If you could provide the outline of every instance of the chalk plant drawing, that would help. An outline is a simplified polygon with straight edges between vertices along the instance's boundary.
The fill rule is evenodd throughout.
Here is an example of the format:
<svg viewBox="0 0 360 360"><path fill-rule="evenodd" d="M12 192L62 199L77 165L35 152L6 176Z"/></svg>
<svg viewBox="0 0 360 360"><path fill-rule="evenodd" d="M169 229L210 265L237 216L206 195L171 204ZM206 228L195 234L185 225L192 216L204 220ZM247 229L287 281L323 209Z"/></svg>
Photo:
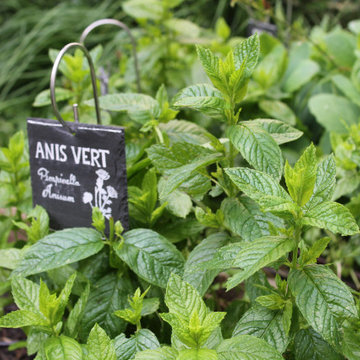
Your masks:
<svg viewBox="0 0 360 360"><path fill-rule="evenodd" d="M92 207L98 207L104 216L105 218L109 219L112 215L112 210L110 205L112 204L112 199L118 199L118 192L114 188L114 187L109 185L105 187L104 184L105 181L109 180L110 176L106 170L102 169L98 169L96 172L97 176L96 184L94 188L94 194L90 192L84 192L82 200L83 200L83 203L88 204Z"/></svg>

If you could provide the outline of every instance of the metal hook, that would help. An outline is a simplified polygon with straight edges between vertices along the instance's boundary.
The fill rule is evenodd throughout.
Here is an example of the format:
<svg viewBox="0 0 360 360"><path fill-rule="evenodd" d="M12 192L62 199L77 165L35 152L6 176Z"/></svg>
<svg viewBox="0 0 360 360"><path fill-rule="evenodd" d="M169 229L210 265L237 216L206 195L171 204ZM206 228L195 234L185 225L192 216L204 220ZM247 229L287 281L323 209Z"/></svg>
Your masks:
<svg viewBox="0 0 360 360"><path fill-rule="evenodd" d="M127 25L120 21L115 19L103 19L95 21L91 24L85 29L81 35L80 40L81 43L85 43L84 42L89 33L96 28L103 25L114 25L126 31L131 40L133 52L134 62L135 71L136 75L137 86L138 92L141 92L140 77L137 54L136 49L136 41Z"/></svg>
<svg viewBox="0 0 360 360"><path fill-rule="evenodd" d="M84 53L88 61L90 70L93 90L93 94L94 98L96 111L97 121L98 124L101 124L101 119L100 110L98 102L97 90L95 69L94 68L93 62L89 53L83 44L74 42L75 43L70 43L63 47L57 56L54 63L51 74L50 81L50 89L51 101L54 112L56 116L59 121L70 133L74 133L70 126L64 121L58 109L56 101L55 88L56 77L57 73L61 60L66 53L70 48L76 47L81 49Z"/></svg>

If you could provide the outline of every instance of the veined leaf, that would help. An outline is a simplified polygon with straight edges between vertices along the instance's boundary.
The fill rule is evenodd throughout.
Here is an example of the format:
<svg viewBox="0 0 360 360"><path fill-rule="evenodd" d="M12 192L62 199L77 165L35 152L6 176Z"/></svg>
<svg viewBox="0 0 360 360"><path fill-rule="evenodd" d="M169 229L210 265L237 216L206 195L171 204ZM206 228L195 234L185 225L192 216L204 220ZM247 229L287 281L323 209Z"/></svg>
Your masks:
<svg viewBox="0 0 360 360"><path fill-rule="evenodd" d="M124 243L115 249L117 255L139 276L151 284L165 288L171 273L182 274L184 265L184 258L174 245L161 235L151 230L145 229L135 229L124 234Z"/></svg>
<svg viewBox="0 0 360 360"><path fill-rule="evenodd" d="M279 145L290 142L296 140L302 136L303 132L296 129L286 123L282 121L270 119L257 119L246 122L247 125L252 127L252 126L261 128L267 132L275 141Z"/></svg>
<svg viewBox="0 0 360 360"><path fill-rule="evenodd" d="M85 340L93 326L97 323L112 337L116 336L120 333L125 330L126 326L125 322L114 315L114 312L119 309L125 308L127 304L128 295L133 292L132 284L128 278L113 273L109 273L93 284L88 301L85 307L84 314L80 323L79 335L81 339Z"/></svg>
<svg viewBox="0 0 360 360"><path fill-rule="evenodd" d="M316 179L313 194L309 201L305 206L308 210L313 207L320 203L331 200L335 190L336 178L336 167L334 157L333 155L328 156L318 164L316 175Z"/></svg>
<svg viewBox="0 0 360 360"><path fill-rule="evenodd" d="M238 45L233 49L235 66L236 70L240 69L243 63L245 63L245 71L246 77L250 77L257 64L258 59L260 51L260 43L258 34L255 34L244 40Z"/></svg>
<svg viewBox="0 0 360 360"><path fill-rule="evenodd" d="M14 270L13 275L17 275L26 276L50 270L81 260L97 253L103 248L104 244L100 233L95 230L88 228L72 228L58 231L45 237L29 248L26 252L18 267Z"/></svg>
<svg viewBox="0 0 360 360"><path fill-rule="evenodd" d="M190 86L183 89L174 97L173 102L173 106L176 108L189 108L200 111L210 116L219 117L224 117L224 111L227 107L227 104L220 91L214 88L209 84L199 84Z"/></svg>
<svg viewBox="0 0 360 360"><path fill-rule="evenodd" d="M38 313L40 312L39 305L39 293L40 289L39 285L33 282L22 277L14 277L11 282L12 291L12 295L14 298L16 304L20 309Z"/></svg>
<svg viewBox="0 0 360 360"><path fill-rule="evenodd" d="M281 211L292 210L294 206L292 199L273 177L265 173L247 168L229 168L224 170L225 172L239 189L243 191L246 195L260 204L264 211Z"/></svg>
<svg viewBox="0 0 360 360"><path fill-rule="evenodd" d="M340 343L340 333L337 320L357 317L357 310L351 292L347 287L331 270L324 266L318 265L309 265L301 269L291 269L288 281L289 286L296 300L296 303L302 314L311 326L327 341L333 346L338 347Z"/></svg>
<svg viewBox="0 0 360 360"><path fill-rule="evenodd" d="M318 204L305 213L305 215L302 219L303 224L314 226L327 229L335 233L340 233L343 235L353 235L359 232L359 228L353 216L349 210L344 206L338 203L333 202L329 201L326 201Z"/></svg>
<svg viewBox="0 0 360 360"><path fill-rule="evenodd" d="M18 264L22 258L26 250L26 248L20 249L14 248L11 248L7 249L1 249L0 252L0 267L5 268L12 270L14 270L18 265Z"/></svg>
<svg viewBox="0 0 360 360"><path fill-rule="evenodd" d="M178 275L172 274L167 285L165 298L165 302L169 309L170 313L177 314L185 323L189 323L191 317L194 312L196 312L200 320L203 321L208 313L209 312L205 304L200 295L193 286L186 282L181 279Z"/></svg>
<svg viewBox="0 0 360 360"><path fill-rule="evenodd" d="M90 332L87 342L87 355L85 356L85 360L100 360L98 359L107 360L117 360L116 356L114 344L103 329L96 323Z"/></svg>
<svg viewBox="0 0 360 360"><path fill-rule="evenodd" d="M299 159L295 164L293 169L286 161L285 170L285 179L288 190L292 198L300 207L306 204L312 196L315 184L316 178L317 167L316 148L312 143L309 147L307 147Z"/></svg>
<svg viewBox="0 0 360 360"><path fill-rule="evenodd" d="M283 360L281 354L272 347L265 341L256 337L247 335L239 335L230 339L223 341L217 349L219 360Z"/></svg>
<svg viewBox="0 0 360 360"><path fill-rule="evenodd" d="M273 236L266 236L245 244L244 246L237 255L232 265L234 267L238 267L242 269L227 281L227 289L229 290L242 282L262 268L271 263L277 260L284 255L289 252L294 248L294 243L292 239Z"/></svg>
<svg viewBox="0 0 360 360"><path fill-rule="evenodd" d="M192 144L201 145L210 141L208 136L212 136L205 129L195 123L189 121L183 120L172 120L167 123L160 123L159 125L160 129L166 133L170 139L171 143L182 142L180 143L186 142Z"/></svg>
<svg viewBox="0 0 360 360"><path fill-rule="evenodd" d="M48 326L50 325L47 319L43 315L38 312L34 312L27 310L19 310L8 313L0 319L0 327L11 328L20 328L28 326Z"/></svg>
<svg viewBox="0 0 360 360"><path fill-rule="evenodd" d="M267 173L273 176L275 179L280 180L283 168L281 150L272 137L266 131L256 127L250 126L245 123L244 124L231 127L229 131L229 137L236 149L240 151L241 155L256 169Z"/></svg>
<svg viewBox="0 0 360 360"><path fill-rule="evenodd" d="M218 360L218 357L216 351L214 350L202 348L200 349L185 349L180 351L178 356L175 360Z"/></svg>
<svg viewBox="0 0 360 360"><path fill-rule="evenodd" d="M224 233L216 233L211 235L207 238L201 241L201 243L194 248L191 252L185 264L184 274L183 279L187 282L194 286L199 293L203 296L213 281L218 272L217 270L198 270L194 271L195 267L196 266L212 259L219 249L228 243L228 235Z"/></svg>
<svg viewBox="0 0 360 360"><path fill-rule="evenodd" d="M45 352L44 350L46 360L83 360L83 353L81 345L78 342L71 338L62 335L59 337L52 337L47 340L45 344Z"/></svg>
<svg viewBox="0 0 360 360"><path fill-rule="evenodd" d="M297 332L294 340L295 348L295 360L319 360L323 359L332 360L343 360L343 358L340 354L336 353L333 349L327 342L323 340L321 336L312 329L302 329Z"/></svg>
<svg viewBox="0 0 360 360"><path fill-rule="evenodd" d="M283 316L283 310L271 310L265 307L259 305L255 305L250 308L243 316L237 324L235 328L232 336L245 335L252 335L262 339L281 353L285 351L290 340L286 334L284 327Z"/></svg>
<svg viewBox="0 0 360 360"><path fill-rule="evenodd" d="M154 350L160 347L160 343L158 341L156 337L150 330L146 329L141 329L134 335L128 338L123 334L119 335L114 339L114 343L116 351L117 358L123 360L129 360L134 359L136 354L142 351L149 350Z"/></svg>

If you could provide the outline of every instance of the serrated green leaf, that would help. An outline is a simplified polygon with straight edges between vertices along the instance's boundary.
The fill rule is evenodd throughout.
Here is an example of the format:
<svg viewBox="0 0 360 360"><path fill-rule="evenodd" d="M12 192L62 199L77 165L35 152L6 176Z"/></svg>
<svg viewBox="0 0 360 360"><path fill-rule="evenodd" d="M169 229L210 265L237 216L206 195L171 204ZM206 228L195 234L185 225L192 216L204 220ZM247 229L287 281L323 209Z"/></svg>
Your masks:
<svg viewBox="0 0 360 360"><path fill-rule="evenodd" d="M232 265L232 266L241 268L242 269L227 281L227 289L229 290L242 282L262 268L271 263L277 260L284 255L289 252L294 248L294 243L292 239L273 236L266 236L245 244L237 255Z"/></svg>
<svg viewBox="0 0 360 360"><path fill-rule="evenodd" d="M286 161L285 170L285 179L288 190L292 198L300 207L306 204L310 199L313 194L313 191L315 186L317 170L317 166L316 149L312 143L309 147L307 147L299 159L295 164L293 169Z"/></svg>
<svg viewBox="0 0 360 360"><path fill-rule="evenodd" d="M6 268L12 270L16 268L21 260L26 250L27 249L8 248L10 249L1 249L0 252L0 267Z"/></svg>
<svg viewBox="0 0 360 360"><path fill-rule="evenodd" d="M217 354L215 350L207 349L185 349L181 351L180 351L178 356L175 360L218 360L218 358Z"/></svg>
<svg viewBox="0 0 360 360"><path fill-rule="evenodd" d="M39 285L31 281L21 277L14 277L11 282L12 290L12 295L19 309L26 310L34 312L39 312Z"/></svg>
<svg viewBox="0 0 360 360"><path fill-rule="evenodd" d="M117 255L139 276L151 284L165 288L171 273L182 274L184 265L184 260L182 254L165 238L152 230L144 229L135 229L124 234L124 243L119 247L115 249Z"/></svg>
<svg viewBox="0 0 360 360"><path fill-rule="evenodd" d="M169 138L171 143L181 142L185 142L197 145L201 145L205 143L209 142L209 136L212 136L204 128L192 122L184 120L172 120L167 123L160 123L159 128L167 134Z"/></svg>
<svg viewBox="0 0 360 360"><path fill-rule="evenodd" d="M26 276L46 271L60 267L66 264L70 264L88 257L99 252L103 248L104 244L100 233L90 228L72 228L58 231L45 237L29 248L26 252L18 267L14 270L13 275L19 275Z"/></svg>
<svg viewBox="0 0 360 360"><path fill-rule="evenodd" d="M246 64L244 65L246 77L250 77L255 68L256 67L260 51L260 43L258 34L255 34L244 40L238 45L233 49L234 58L235 66L236 70L240 69L243 63Z"/></svg>
<svg viewBox="0 0 360 360"><path fill-rule="evenodd" d="M181 90L173 99L173 106L176 108L190 108L202 112L207 115L220 118L224 117L224 111L228 106L220 91L214 88L209 84L202 84L192 85Z"/></svg>
<svg viewBox="0 0 360 360"><path fill-rule="evenodd" d="M283 309L285 305L285 300L278 294L268 294L270 295L266 295L260 296L256 298L256 302L262 306L267 308L271 310L274 310Z"/></svg>
<svg viewBox="0 0 360 360"><path fill-rule="evenodd" d="M329 243L331 239L327 237L326 237L319 239L311 246L309 250L302 251L300 257L300 263L303 265L308 265L314 263L316 263L317 260L324 251Z"/></svg>
<svg viewBox="0 0 360 360"><path fill-rule="evenodd" d="M131 119L143 125L147 122L152 120L160 115L160 110L157 101L148 95L132 93L124 93L122 94L110 94L99 97L99 104L101 109L109 111L114 111L127 112ZM94 100L89 100L84 103L90 106L94 106Z"/></svg>
<svg viewBox="0 0 360 360"><path fill-rule="evenodd" d="M340 333L337 321L341 319L357 317L357 312L351 292L343 282L329 269L324 266L318 265L309 265L301 269L291 269L288 281L289 286L296 300L296 303L302 314L309 324L327 341L335 347L339 347L340 341Z"/></svg>
<svg viewBox="0 0 360 360"><path fill-rule="evenodd" d="M344 334L342 346L342 353L350 360L357 360L360 355L360 337L359 324L359 320L352 322L345 321L343 328L343 334Z"/></svg>
<svg viewBox="0 0 360 360"><path fill-rule="evenodd" d="M162 200L162 201L167 203L166 208L170 213L178 217L182 218L186 218L186 217L191 211L193 206L192 202L191 197L184 192L177 189L173 191L173 192L163 199Z"/></svg>
<svg viewBox="0 0 360 360"><path fill-rule="evenodd" d="M124 321L116 317L113 313L117 310L127 306L128 295L133 292L132 284L128 278L113 273L109 273L93 284L88 301L85 307L84 314L81 321L79 332L80 338L86 340L89 333L93 326L97 323L106 331L109 336L115 337L125 329L126 325Z"/></svg>
<svg viewBox="0 0 360 360"><path fill-rule="evenodd" d="M262 207L264 211L285 211L294 209L294 205L291 198L288 194L278 183L273 177L265 173L247 168L226 168L225 172L239 189L243 191L246 195L256 201Z"/></svg>
<svg viewBox="0 0 360 360"><path fill-rule="evenodd" d="M205 48L201 46L197 46L196 48L199 59L206 73L212 82L214 86L222 92L225 93L227 92L226 83L225 85L221 75L220 68L220 59L212 53L210 49Z"/></svg>
<svg viewBox="0 0 360 360"><path fill-rule="evenodd" d="M81 345L78 342L71 338L62 335L59 337L52 337L47 340L45 344L44 354L46 360L83 360L83 353Z"/></svg>
<svg viewBox="0 0 360 360"><path fill-rule="evenodd" d="M259 305L253 306L247 311L236 325L232 336L245 335L250 335L255 336L264 340L270 345L276 349L281 353L285 351L290 340L286 333L283 322L283 310L272 310Z"/></svg>
<svg viewBox="0 0 360 360"><path fill-rule="evenodd" d="M90 332L87 342L87 353L84 360L100 360L98 359L107 360L117 360L116 356L114 344L107 335L105 331L96 323Z"/></svg>
<svg viewBox="0 0 360 360"><path fill-rule="evenodd" d="M279 145L290 142L296 140L301 137L304 133L281 121L272 119L257 119L246 122L247 125L252 127L257 127L261 128L267 132L275 141Z"/></svg>
<svg viewBox="0 0 360 360"><path fill-rule="evenodd" d="M47 319L43 315L38 312L34 312L27 310L19 310L8 313L4 316L0 318L0 327L9 328L20 328L28 326L48 326L50 325Z"/></svg>
<svg viewBox="0 0 360 360"><path fill-rule="evenodd" d="M294 341L294 346L295 360L320 360L324 359L331 360L342 360L343 358L340 354L336 353L330 345L325 341L321 337L318 333L311 329L300 329L296 334Z"/></svg>
<svg viewBox="0 0 360 360"><path fill-rule="evenodd" d="M172 348L168 347L164 347L154 350L149 350L143 351L135 355L135 360L177 360L178 352L178 351Z"/></svg>
<svg viewBox="0 0 360 360"><path fill-rule="evenodd" d="M328 201L318 204L305 213L305 215L302 219L303 224L308 225L314 226L327 229L335 233L339 233L343 235L353 235L359 232L359 228L353 216L349 210L344 206L338 203Z"/></svg>
<svg viewBox="0 0 360 360"><path fill-rule="evenodd" d="M116 355L118 359L125 360L129 360L134 359L136 354L146 350L154 350L160 347L160 344L156 337L150 330L146 329L141 329L134 335L128 338L123 334L119 335L114 339L114 343L116 351Z"/></svg>
<svg viewBox="0 0 360 360"><path fill-rule="evenodd" d="M210 260L211 260L218 251L221 248L228 243L229 238L227 234L223 233L217 233L211 235L207 238L201 241L201 243L194 248L191 252L185 264L183 279L190 284L195 287L198 292L203 296L213 281L218 272L217 270L194 270L198 265Z"/></svg>
<svg viewBox="0 0 360 360"><path fill-rule="evenodd" d="M84 314L86 305L89 297L90 291L90 285L88 282L85 288L85 289L76 303L74 307L70 312L66 322L65 325L65 335L69 336L70 337L76 338L78 333L81 321Z"/></svg>
<svg viewBox="0 0 360 360"><path fill-rule="evenodd" d="M280 353L263 340L253 336L245 335L239 335L230 339L223 341L217 349L218 355L219 360L284 360Z"/></svg>
<svg viewBox="0 0 360 360"><path fill-rule="evenodd" d="M176 274L172 274L169 280L167 285L165 298L165 302L168 307L170 312L178 315L184 322L189 323L192 313L195 312L198 314L200 320L203 321L208 313L206 306L202 299L200 295L193 286L188 283L184 281Z"/></svg>
<svg viewBox="0 0 360 360"><path fill-rule="evenodd" d="M246 125L248 123L243 123L242 125L234 126L229 129L229 137L234 146L249 163L256 169L268 173L278 180L281 178L283 166L281 150L272 137L265 131L260 128Z"/></svg>
<svg viewBox="0 0 360 360"><path fill-rule="evenodd" d="M311 208L322 202L331 200L335 190L336 178L336 168L334 155L328 156L319 163L317 168L315 185L314 187L313 194L306 206L307 210Z"/></svg>
<svg viewBox="0 0 360 360"><path fill-rule="evenodd" d="M268 115L274 118L282 121L289 124L290 125L296 125L296 117L292 109L289 107L284 103L280 101L274 100L263 100L259 102L259 106L261 110L262 110Z"/></svg>

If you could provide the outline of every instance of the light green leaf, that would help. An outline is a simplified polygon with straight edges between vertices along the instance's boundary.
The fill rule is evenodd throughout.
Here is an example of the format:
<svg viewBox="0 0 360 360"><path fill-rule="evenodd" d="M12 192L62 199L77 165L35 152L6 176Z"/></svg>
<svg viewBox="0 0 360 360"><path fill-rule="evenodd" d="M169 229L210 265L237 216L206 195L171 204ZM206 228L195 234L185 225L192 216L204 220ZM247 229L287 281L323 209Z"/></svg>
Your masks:
<svg viewBox="0 0 360 360"><path fill-rule="evenodd" d="M218 161L220 161L223 156L221 153L213 153L202 158L198 159L191 163L177 168L177 171L168 177L167 180L161 183L163 185L159 189L159 198L162 199L169 195L173 191L176 189L193 175L198 170Z"/></svg>
<svg viewBox="0 0 360 360"><path fill-rule="evenodd" d="M230 339L223 341L217 349L218 355L219 360L283 360L281 354L272 347L265 341L256 337L247 335L239 335Z"/></svg>
<svg viewBox="0 0 360 360"><path fill-rule="evenodd" d="M290 340L286 334L283 322L283 310L271 310L259 305L253 306L247 311L236 325L232 336L245 335L250 335L255 336L264 340L282 354L285 351Z"/></svg>
<svg viewBox="0 0 360 360"><path fill-rule="evenodd" d="M332 77L333 84L334 83L339 90L343 92L343 94L353 102L359 106L360 106L360 94L349 78L345 77L346 76L339 74L337 74Z"/></svg>
<svg viewBox="0 0 360 360"><path fill-rule="evenodd" d="M62 335L59 337L53 337L49 338L45 344L45 352L44 350L46 360L83 360L83 354L81 346L78 342L71 338Z"/></svg>
<svg viewBox="0 0 360 360"><path fill-rule="evenodd" d="M149 350L143 351L135 355L135 360L177 360L178 352L178 351L172 348L168 347L164 347L154 350Z"/></svg>
<svg viewBox="0 0 360 360"><path fill-rule="evenodd" d="M220 59L212 53L210 49L205 48L201 46L197 46L196 48L199 59L206 73L212 82L215 87L222 92L226 93L227 91L226 85L223 80L221 75L220 66Z"/></svg>
<svg viewBox="0 0 360 360"><path fill-rule="evenodd" d="M321 336L312 329L300 329L296 334L294 342L295 347L294 351L296 360L319 360L323 359L332 360L343 360L343 357L339 354L336 353L333 349L327 342L323 340Z"/></svg>
<svg viewBox="0 0 360 360"><path fill-rule="evenodd" d="M282 177L283 163L281 150L272 137L265 131L260 128L249 126L245 122L241 125L230 127L229 133L229 137L236 149L240 151L241 155L256 169L268 173L278 180Z"/></svg>
<svg viewBox="0 0 360 360"><path fill-rule="evenodd" d="M310 98L309 105L310 112L314 115L317 121L327 130L331 132L343 133L347 133L350 126L359 122L359 107L352 103L350 101L343 97L331 94L319 94Z"/></svg>
<svg viewBox="0 0 360 360"><path fill-rule="evenodd" d="M129 360L134 359L136 354L146 350L154 350L160 347L160 343L158 341L156 337L150 330L146 329L141 329L128 339L124 334L119 335L114 339L114 343L116 351L117 359L125 360Z"/></svg>
<svg viewBox="0 0 360 360"><path fill-rule="evenodd" d="M277 260L289 252L294 248L294 243L292 239L273 236L266 236L245 244L244 245L236 256L236 258L232 264L232 266L241 268L242 269L227 281L227 288L228 290L236 286L267 265Z"/></svg>
<svg viewBox="0 0 360 360"><path fill-rule="evenodd" d="M176 18L172 18L165 21L164 24L167 28L174 32L181 43L182 38L183 39L195 39L199 37L201 30L201 28L197 25L189 20Z"/></svg>
<svg viewBox="0 0 360 360"><path fill-rule="evenodd" d="M103 248L104 244L100 233L90 228L72 228L58 231L45 237L29 248L26 252L18 267L14 270L13 275L18 274L25 276L35 274L53 269L81 260L97 253Z"/></svg>
<svg viewBox="0 0 360 360"><path fill-rule="evenodd" d="M296 304L307 321L321 336L333 346L338 347L340 343L340 333L337 320L357 317L357 310L351 292L347 287L331 270L324 266L318 265L309 265L301 269L291 269L288 281L289 286L296 300Z"/></svg>
<svg viewBox="0 0 360 360"><path fill-rule="evenodd" d="M124 93L120 94L110 94L99 97L100 108L104 110L110 111L114 111L127 112L130 117L135 121L141 124L145 124L147 122L152 120L160 115L160 110L157 101L153 98L147 95L134 93ZM94 100L90 100L85 102L88 106L94 106Z"/></svg>
<svg viewBox="0 0 360 360"><path fill-rule="evenodd" d="M163 204L165 202L167 203L166 208L170 213L178 217L182 218L186 218L187 215L191 212L192 208L192 202L191 197L184 192L177 189L164 198L162 200Z"/></svg>
<svg viewBox="0 0 360 360"><path fill-rule="evenodd" d="M86 305L89 297L90 291L90 284L88 283L85 288L80 297L73 308L70 312L66 322L65 325L65 335L68 335L70 337L76 338L78 333L81 321L84 314Z"/></svg>
<svg viewBox="0 0 360 360"><path fill-rule="evenodd" d="M259 102L259 105L260 109L264 111L265 113L274 118L282 121L291 125L296 125L296 117L294 113L290 107L284 103L280 101L274 100L263 100Z"/></svg>
<svg viewBox="0 0 360 360"><path fill-rule="evenodd" d="M201 145L210 141L208 136L212 136L205 129L195 123L189 121L183 120L172 120L167 123L160 123L159 128L167 134L171 142L172 143L181 142L185 142L197 145Z"/></svg>
<svg viewBox="0 0 360 360"><path fill-rule="evenodd" d="M307 203L311 197L315 186L317 170L317 165L316 148L312 143L309 147L307 147L299 159L295 164L293 169L286 161L285 170L285 179L288 190L293 200L301 207Z"/></svg>
<svg viewBox="0 0 360 360"><path fill-rule="evenodd" d="M326 202L320 203L306 212L304 217L302 219L303 224L308 225L314 226L327 229L335 233L339 233L343 235L353 235L359 232L359 228L353 216L349 210L344 206L338 203L327 201Z"/></svg>
<svg viewBox="0 0 360 360"><path fill-rule="evenodd" d="M18 264L22 258L24 253L27 249L8 248L10 249L1 249L0 252L0 267L6 268L12 270L14 270L18 265Z"/></svg>
<svg viewBox="0 0 360 360"><path fill-rule="evenodd" d="M114 345L103 329L97 324L95 324L90 333L87 342L87 348L88 352L84 360L117 360L116 356L115 349Z"/></svg>
<svg viewBox="0 0 360 360"><path fill-rule="evenodd" d="M246 168L229 168L224 170L226 173L238 188L244 192L248 196L257 202L266 211L281 211L292 210L294 205L290 196L286 192L278 183L274 178L267 174L262 172Z"/></svg>
<svg viewBox="0 0 360 360"><path fill-rule="evenodd" d="M251 127L257 127L262 129L266 131L275 141L279 145L290 142L296 140L302 136L303 132L300 131L281 121L270 119L258 119L246 122L247 125Z"/></svg>
<svg viewBox="0 0 360 360"><path fill-rule="evenodd" d="M155 313L158 309L160 305L160 302L158 298L147 298L143 300L143 305L141 311L141 316L146 316Z"/></svg>
<svg viewBox="0 0 360 360"><path fill-rule="evenodd" d="M305 59L300 61L296 68L289 74L283 86L284 90L287 92L293 92L299 89L304 85L308 83L320 70L320 66L314 61L309 59Z"/></svg>
<svg viewBox="0 0 360 360"><path fill-rule="evenodd" d="M198 292L203 296L213 281L218 272L217 270L198 270L196 267L201 264L212 259L219 249L228 243L228 235L224 233L216 233L211 235L205 239L191 251L190 255L185 264L184 274L183 279L190 284L195 287Z"/></svg>
<svg viewBox="0 0 360 360"><path fill-rule="evenodd" d="M222 95L220 91L214 88L209 84L202 84L192 85L181 90L173 99L173 106L176 108L189 108L200 111L210 116L219 117L224 117L224 111L227 107L227 104Z"/></svg>
<svg viewBox="0 0 360 360"><path fill-rule="evenodd" d="M123 3L123 9L126 14L136 19L144 19L155 20L153 21L159 20L163 17L164 9L163 5L162 5L161 1L157 0L147 0L145 3L141 0L128 0Z"/></svg>
<svg viewBox="0 0 360 360"><path fill-rule="evenodd" d="M39 293L40 289L39 285L33 282L22 277L14 277L11 282L12 291L12 295L14 298L16 305L22 310L27 310L32 312L39 313L40 309L39 308Z"/></svg>
<svg viewBox="0 0 360 360"><path fill-rule="evenodd" d="M309 209L315 206L320 203L331 200L334 193L336 180L336 168L334 155L328 156L319 163L317 167L316 178L313 194L309 201L306 205L306 208Z"/></svg>
<svg viewBox="0 0 360 360"><path fill-rule="evenodd" d="M34 107L38 107L47 106L51 104L50 90L48 90L50 89L44 90L37 95L33 104ZM56 89L55 87L55 94L57 102L58 102L70 99L75 95L71 90L66 89L57 87Z"/></svg>
<svg viewBox="0 0 360 360"><path fill-rule="evenodd" d="M116 310L124 308L127 306L128 295L133 292L132 284L129 279L120 275L113 273L109 273L93 284L88 301L85 307L84 314L80 323L79 332L80 338L86 340L89 333L93 326L97 323L103 328L110 337L114 337L125 330L126 326L125 322L113 314Z"/></svg>
<svg viewBox="0 0 360 360"><path fill-rule="evenodd" d="M256 67L260 51L260 43L258 34L255 34L244 40L238 45L233 49L234 56L235 70L239 70L244 62L244 66L246 77L250 77L255 68Z"/></svg>
<svg viewBox="0 0 360 360"><path fill-rule="evenodd" d="M151 284L165 288L171 273L182 274L184 265L184 260L182 255L173 244L172 244L164 237L153 231L148 229L135 229L124 234L124 243L115 249L117 255L139 276Z"/></svg>
<svg viewBox="0 0 360 360"><path fill-rule="evenodd" d="M196 312L199 317L200 321L203 321L208 313L209 312L205 304L200 295L193 286L186 282L181 279L178 275L172 274L167 285L165 298L165 302L168 307L170 312L178 315L185 323L189 323L192 313Z"/></svg>
<svg viewBox="0 0 360 360"><path fill-rule="evenodd" d="M315 241L315 243L308 250L304 250L301 252L300 259L300 263L303 265L307 265L312 264L317 262L317 260L324 251L329 243L331 239L329 237L325 237Z"/></svg>
<svg viewBox="0 0 360 360"><path fill-rule="evenodd" d="M28 310L18 310L9 313L4 316L0 318L0 327L9 328L20 328L28 326L48 326L50 325L45 317L38 312L32 312Z"/></svg>
<svg viewBox="0 0 360 360"><path fill-rule="evenodd" d="M178 356L175 360L218 360L218 358L217 354L215 350L207 349L185 349L181 351L180 351Z"/></svg>

